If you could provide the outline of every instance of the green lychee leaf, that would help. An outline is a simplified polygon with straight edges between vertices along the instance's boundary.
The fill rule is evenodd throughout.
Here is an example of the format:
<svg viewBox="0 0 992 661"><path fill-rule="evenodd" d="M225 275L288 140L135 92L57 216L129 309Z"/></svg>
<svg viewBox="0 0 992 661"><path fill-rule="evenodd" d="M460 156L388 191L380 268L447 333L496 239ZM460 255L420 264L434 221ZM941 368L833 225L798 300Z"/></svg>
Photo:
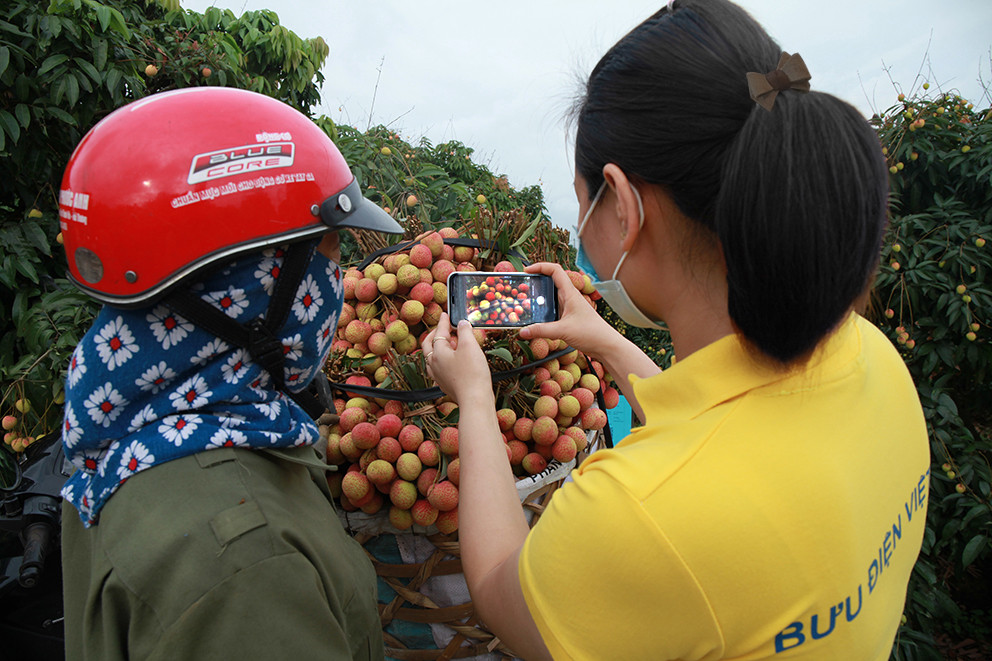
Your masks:
<svg viewBox="0 0 992 661"><path fill-rule="evenodd" d="M488 355L496 357L501 359L510 364L513 364L513 356L507 348L503 347L497 347L484 352Z"/></svg>

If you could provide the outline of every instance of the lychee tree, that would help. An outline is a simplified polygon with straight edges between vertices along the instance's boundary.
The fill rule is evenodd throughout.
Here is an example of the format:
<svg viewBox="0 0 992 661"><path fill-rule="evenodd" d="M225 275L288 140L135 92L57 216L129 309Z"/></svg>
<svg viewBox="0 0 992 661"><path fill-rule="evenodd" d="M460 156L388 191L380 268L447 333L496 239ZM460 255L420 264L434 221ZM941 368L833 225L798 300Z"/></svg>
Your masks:
<svg viewBox="0 0 992 661"><path fill-rule="evenodd" d="M932 462L928 519L921 557L915 568L906 605L906 621L893 654L898 658L939 658L935 640L969 638L991 644L992 631L987 614L992 608L992 417L992 287L988 284L992 269L992 235L992 110L979 110L956 94L928 92L929 84L910 96L900 95L899 102L874 120L890 166L892 186L892 216L873 293L872 317L899 348L916 383L930 434Z"/></svg>

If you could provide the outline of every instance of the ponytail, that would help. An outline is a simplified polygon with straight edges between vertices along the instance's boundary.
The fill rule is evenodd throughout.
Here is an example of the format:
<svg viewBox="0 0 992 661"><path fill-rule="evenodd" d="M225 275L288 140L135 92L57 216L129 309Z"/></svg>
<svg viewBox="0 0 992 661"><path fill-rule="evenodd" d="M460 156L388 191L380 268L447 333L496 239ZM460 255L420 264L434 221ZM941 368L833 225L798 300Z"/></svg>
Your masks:
<svg viewBox="0 0 992 661"><path fill-rule="evenodd" d="M741 333L765 354L786 364L809 353L843 318L865 288L877 264L886 219L887 175L879 141L865 119L851 106L830 95L785 93L780 94L771 112L756 106L727 152L713 214L713 227L722 245L727 267L729 314Z"/></svg>

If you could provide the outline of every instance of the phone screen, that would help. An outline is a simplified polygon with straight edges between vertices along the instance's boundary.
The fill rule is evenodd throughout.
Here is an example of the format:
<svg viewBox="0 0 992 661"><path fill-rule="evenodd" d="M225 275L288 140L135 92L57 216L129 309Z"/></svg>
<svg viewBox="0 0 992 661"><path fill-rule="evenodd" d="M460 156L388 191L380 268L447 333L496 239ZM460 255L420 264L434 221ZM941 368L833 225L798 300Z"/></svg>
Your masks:
<svg viewBox="0 0 992 661"><path fill-rule="evenodd" d="M552 279L547 275L518 272L483 272L464 271L451 273L448 278L448 310L452 325L465 318L474 326L486 328L518 328L532 324L553 321L558 318L558 305L556 289Z"/></svg>

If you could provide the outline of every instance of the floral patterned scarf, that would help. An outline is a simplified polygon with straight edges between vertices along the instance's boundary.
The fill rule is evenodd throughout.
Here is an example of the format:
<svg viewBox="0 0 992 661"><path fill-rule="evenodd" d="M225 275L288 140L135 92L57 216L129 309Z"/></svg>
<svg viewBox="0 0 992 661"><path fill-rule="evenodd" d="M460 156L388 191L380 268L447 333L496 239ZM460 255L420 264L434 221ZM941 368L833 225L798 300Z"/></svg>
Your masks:
<svg viewBox="0 0 992 661"><path fill-rule="evenodd" d="M78 468L65 485L61 495L76 507L85 526L96 525L102 506L130 476L159 464L206 450L223 447L281 448L313 444L319 438L315 423L293 400L276 388L269 374L252 361L246 349L232 346L161 305L129 311L105 305L73 354L67 375L63 438L67 458ZM314 251L308 269L296 293L289 317L278 335L284 347L286 388L294 392L302 391L320 370L334 337L343 299L340 266ZM284 249L272 249L242 257L192 288L201 297L241 323L265 315L284 256Z"/></svg>

